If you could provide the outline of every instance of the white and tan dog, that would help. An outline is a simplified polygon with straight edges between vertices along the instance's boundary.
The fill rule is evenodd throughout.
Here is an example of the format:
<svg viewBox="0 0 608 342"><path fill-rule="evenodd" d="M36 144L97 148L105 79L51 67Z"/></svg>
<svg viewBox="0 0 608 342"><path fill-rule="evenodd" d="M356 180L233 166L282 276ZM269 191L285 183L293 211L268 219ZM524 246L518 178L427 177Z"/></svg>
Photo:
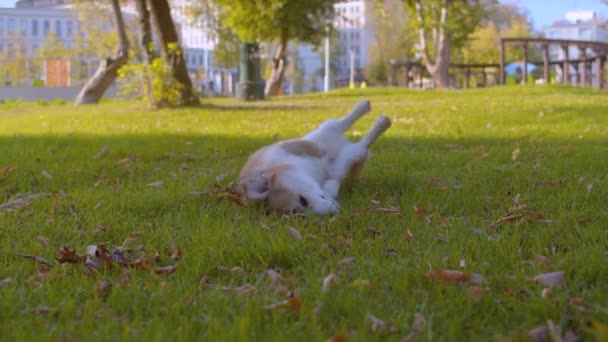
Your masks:
<svg viewBox="0 0 608 342"><path fill-rule="evenodd" d="M369 101L365 100L357 103L347 115L339 119L332 119L324 122L318 128L301 138L281 141L262 148L251 155L241 171L236 191L250 200L265 200L271 209L287 213L305 213L328 214L335 213L339 208L336 198L341 184L353 180L358 176L367 160L369 146L391 126L390 118L380 116L366 136L354 143L343 135L359 119L371 109Z"/></svg>

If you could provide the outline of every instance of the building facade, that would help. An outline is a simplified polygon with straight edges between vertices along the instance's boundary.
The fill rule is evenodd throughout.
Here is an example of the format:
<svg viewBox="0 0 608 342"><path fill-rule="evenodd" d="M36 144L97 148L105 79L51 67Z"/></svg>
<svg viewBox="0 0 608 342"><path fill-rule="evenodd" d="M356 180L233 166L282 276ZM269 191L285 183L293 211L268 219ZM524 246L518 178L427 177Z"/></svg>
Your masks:
<svg viewBox="0 0 608 342"><path fill-rule="evenodd" d="M339 2L334 5L335 16L332 24L336 33L330 42L330 58L331 62L330 75L330 88L345 86L349 84L351 69L356 80L360 80L364 78L363 70L369 61L368 48L375 38L375 32L373 28L374 13L373 2L364 0L348 0ZM323 89L324 63L324 56L319 51L308 44L299 44L298 51L300 72L305 75L306 82L303 91L305 92Z"/></svg>
<svg viewBox="0 0 608 342"><path fill-rule="evenodd" d="M80 25L77 18L69 8L31 8L22 7L18 8L0 8L0 56L7 58L13 58L18 56L23 58L35 56L37 50L42 46L50 33L54 35L67 47L72 46L77 38L80 30Z"/></svg>

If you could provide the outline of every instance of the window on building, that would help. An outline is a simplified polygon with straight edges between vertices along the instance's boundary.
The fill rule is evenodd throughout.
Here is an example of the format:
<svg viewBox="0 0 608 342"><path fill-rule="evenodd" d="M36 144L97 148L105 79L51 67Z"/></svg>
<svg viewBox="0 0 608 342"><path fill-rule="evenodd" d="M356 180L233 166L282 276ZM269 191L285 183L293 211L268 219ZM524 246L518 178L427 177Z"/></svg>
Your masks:
<svg viewBox="0 0 608 342"><path fill-rule="evenodd" d="M43 23L43 35L45 38L48 34L50 30L50 21L48 20L44 20Z"/></svg>
<svg viewBox="0 0 608 342"><path fill-rule="evenodd" d="M69 37L71 37L73 33L73 22L70 20L69 19L66 23L66 35Z"/></svg>
<svg viewBox="0 0 608 342"><path fill-rule="evenodd" d="M1 17L0 19L0 35L2 35L4 31L4 21Z"/></svg>
<svg viewBox="0 0 608 342"><path fill-rule="evenodd" d="M7 32L9 33L13 33L15 30L15 19L13 18L9 18L8 21L8 27Z"/></svg>
<svg viewBox="0 0 608 342"><path fill-rule="evenodd" d="M56 20L55 23L55 33L58 37L62 37L62 27L61 22L60 20Z"/></svg>
<svg viewBox="0 0 608 342"><path fill-rule="evenodd" d="M38 20L34 19L32 21L31 35L34 37L37 37L38 35Z"/></svg>
<svg viewBox="0 0 608 342"><path fill-rule="evenodd" d="M203 55L199 55L199 65L203 65Z"/></svg>
<svg viewBox="0 0 608 342"><path fill-rule="evenodd" d="M20 22L20 32L22 37L27 37L27 28L28 24L27 19L21 19Z"/></svg>

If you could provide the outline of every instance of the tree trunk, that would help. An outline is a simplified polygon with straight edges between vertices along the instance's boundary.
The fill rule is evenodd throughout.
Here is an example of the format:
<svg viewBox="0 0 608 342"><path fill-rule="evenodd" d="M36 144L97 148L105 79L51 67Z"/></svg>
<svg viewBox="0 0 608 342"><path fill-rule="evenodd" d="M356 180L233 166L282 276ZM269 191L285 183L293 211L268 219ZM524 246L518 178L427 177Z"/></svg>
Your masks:
<svg viewBox="0 0 608 342"><path fill-rule="evenodd" d="M129 44L126 33L126 30L119 3L119 0L112 0L112 6L115 18L116 26L118 37L118 47L113 57L109 57L101 61L96 73L88 80L80 91L75 100L74 105L76 106L84 104L97 104L106 91L116 78L118 69L128 62L128 56Z"/></svg>
<svg viewBox="0 0 608 342"><path fill-rule="evenodd" d="M148 64L150 64L154 59L158 57L158 54L155 47L153 45L153 40L151 31L150 18L150 13L146 4L146 0L135 0L136 9L138 14L138 20L139 24L142 34L141 41L141 45L145 53Z"/></svg>
<svg viewBox="0 0 608 342"><path fill-rule="evenodd" d="M441 4L440 15L438 26L433 29L434 58L431 58L428 49L427 33L424 24L424 16L422 4L422 0L416 0L415 5L416 17L419 27L419 41L422 58L425 65L432 77L435 88L449 88L449 69L451 45L451 36L447 29L447 7L451 4L451 0L442 0Z"/></svg>
<svg viewBox="0 0 608 342"><path fill-rule="evenodd" d="M179 46L178 37L167 0L147 0L148 8L150 12L151 22L160 42L160 49L161 55L167 65L171 66L173 75L175 78L183 87L180 94L181 102L185 104L199 104L198 98L194 93L184 58L183 50ZM175 45L178 49L173 49L168 46Z"/></svg>
<svg viewBox="0 0 608 342"><path fill-rule="evenodd" d="M279 45L275 54L272 60L272 65L271 74L266 84L265 92L265 96L279 95L281 90L285 72L286 71L287 55L288 35L288 31L282 28Z"/></svg>

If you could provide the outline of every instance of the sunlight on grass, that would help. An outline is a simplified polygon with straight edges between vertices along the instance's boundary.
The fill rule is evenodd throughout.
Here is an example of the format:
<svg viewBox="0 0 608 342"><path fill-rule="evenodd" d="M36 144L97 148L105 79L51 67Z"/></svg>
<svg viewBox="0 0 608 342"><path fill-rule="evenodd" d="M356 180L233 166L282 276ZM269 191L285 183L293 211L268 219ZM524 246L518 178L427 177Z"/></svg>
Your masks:
<svg viewBox="0 0 608 342"><path fill-rule="evenodd" d="M401 340L409 334L419 340L526 339L530 330L553 321L561 330L588 339L593 335L592 321L600 328L608 322L608 230L608 121L604 91L546 86L542 87L509 87L462 91L410 91L398 89L367 89L271 99L264 102L243 104L226 99L206 100L204 107L149 111L132 102L108 102L98 106L79 107L14 103L0 105L0 335L3 340L62 339L129 339L324 340L335 335L357 340ZM333 217L280 217L255 206L242 208L208 190L214 182L227 187L251 151L279 139L302 135L326 119L340 115L362 98L371 99L373 111L353 128L352 137L363 135L380 113L392 117L394 126L373 146L373 155L359 183L341 193L342 212ZM74 263L58 263L62 245L74 249ZM92 253L85 264L87 246L106 246L109 255ZM324 280L332 273L336 278L323 290ZM563 278L544 280L560 271Z"/></svg>

